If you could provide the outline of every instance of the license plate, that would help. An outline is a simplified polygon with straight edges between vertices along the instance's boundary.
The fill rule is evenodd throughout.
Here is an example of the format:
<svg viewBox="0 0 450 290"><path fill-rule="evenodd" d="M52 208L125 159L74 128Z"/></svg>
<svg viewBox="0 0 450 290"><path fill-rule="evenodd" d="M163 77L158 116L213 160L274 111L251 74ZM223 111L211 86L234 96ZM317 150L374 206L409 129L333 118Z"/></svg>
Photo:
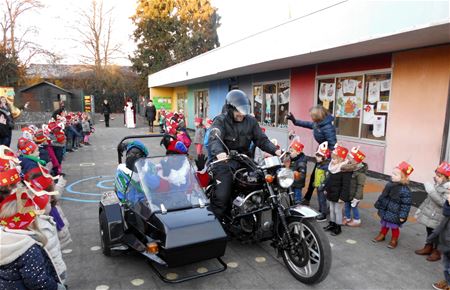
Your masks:
<svg viewBox="0 0 450 290"><path fill-rule="evenodd" d="M119 203L119 200L115 192L111 191L109 192L104 192L101 198L101 203L106 206L107 205L116 204L114 203Z"/></svg>

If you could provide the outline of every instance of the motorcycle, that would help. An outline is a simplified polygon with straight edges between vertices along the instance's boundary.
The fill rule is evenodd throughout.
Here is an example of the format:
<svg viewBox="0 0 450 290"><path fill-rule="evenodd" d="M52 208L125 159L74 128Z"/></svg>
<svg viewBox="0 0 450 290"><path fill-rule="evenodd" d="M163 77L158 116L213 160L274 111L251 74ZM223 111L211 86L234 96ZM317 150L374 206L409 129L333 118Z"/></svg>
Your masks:
<svg viewBox="0 0 450 290"><path fill-rule="evenodd" d="M233 172L233 185L232 201L230 207L222 221L224 228L228 235L243 242L259 242L271 240L271 245L277 252L278 257L281 256L290 273L299 281L306 284L314 284L323 281L328 275L332 261L330 242L321 227L319 227L315 219L318 213L310 207L294 204L294 194L291 188L295 178L299 173L283 166L283 157L287 157L289 146L280 157L274 156L265 158L261 165L256 164L252 159L245 155L229 149L220 137L220 130L214 127L211 132L212 138L217 138L228 152L228 157L224 160L218 160L210 163L207 170L211 177L211 181L206 189L206 193L209 198L213 198L215 187L214 166L221 162L233 160L238 162L243 166Z"/></svg>

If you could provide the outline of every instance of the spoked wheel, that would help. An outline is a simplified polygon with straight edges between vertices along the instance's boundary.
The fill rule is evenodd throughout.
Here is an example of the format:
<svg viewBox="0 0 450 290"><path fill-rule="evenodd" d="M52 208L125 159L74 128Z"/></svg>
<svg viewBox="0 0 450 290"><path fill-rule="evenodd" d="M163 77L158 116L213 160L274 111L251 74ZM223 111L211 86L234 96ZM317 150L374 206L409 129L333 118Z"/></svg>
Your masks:
<svg viewBox="0 0 450 290"><path fill-rule="evenodd" d="M312 284L319 283L327 277L330 269L332 260L330 244L328 238L324 233L323 230L318 227L316 222L305 219L301 221L299 218L293 218L288 221L288 226L290 233L295 245L293 249L286 249L282 251L283 260L292 275L298 280L306 284Z"/></svg>

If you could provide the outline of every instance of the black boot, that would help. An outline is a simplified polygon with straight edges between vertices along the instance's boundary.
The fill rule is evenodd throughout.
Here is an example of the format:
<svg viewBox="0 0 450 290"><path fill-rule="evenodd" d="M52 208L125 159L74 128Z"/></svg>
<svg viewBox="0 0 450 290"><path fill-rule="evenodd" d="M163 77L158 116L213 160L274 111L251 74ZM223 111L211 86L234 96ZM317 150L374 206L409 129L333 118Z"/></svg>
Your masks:
<svg viewBox="0 0 450 290"><path fill-rule="evenodd" d="M336 227L336 223L335 222L331 222L331 220L327 226L323 228L325 231L334 231L332 230Z"/></svg>
<svg viewBox="0 0 450 290"><path fill-rule="evenodd" d="M331 235L333 236L337 236L338 235L342 232L341 227L341 225L336 225L334 229L331 231Z"/></svg>

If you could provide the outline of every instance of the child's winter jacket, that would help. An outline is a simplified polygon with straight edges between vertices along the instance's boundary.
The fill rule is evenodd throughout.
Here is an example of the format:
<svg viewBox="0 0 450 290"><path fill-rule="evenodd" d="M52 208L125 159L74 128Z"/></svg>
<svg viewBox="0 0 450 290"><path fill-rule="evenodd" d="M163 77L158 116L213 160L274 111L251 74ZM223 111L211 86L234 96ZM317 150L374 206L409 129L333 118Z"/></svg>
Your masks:
<svg viewBox="0 0 450 290"><path fill-rule="evenodd" d="M411 192L408 186L400 183L395 182L388 182L383 191L374 205L378 212L379 217L385 221L395 224L399 225L405 222L409 214L412 202L412 197ZM404 218L403 222L399 221Z"/></svg>

